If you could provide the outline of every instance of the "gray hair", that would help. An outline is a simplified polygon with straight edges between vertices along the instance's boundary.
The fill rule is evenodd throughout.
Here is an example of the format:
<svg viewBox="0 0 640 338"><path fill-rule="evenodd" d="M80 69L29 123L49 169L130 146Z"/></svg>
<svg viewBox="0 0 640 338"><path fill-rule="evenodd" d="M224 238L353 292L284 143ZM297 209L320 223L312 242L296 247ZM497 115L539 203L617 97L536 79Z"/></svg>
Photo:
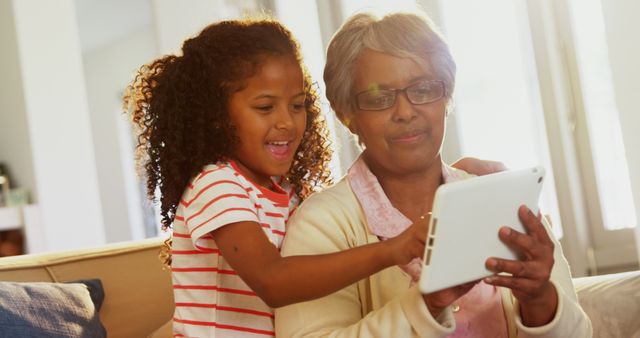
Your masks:
<svg viewBox="0 0 640 338"><path fill-rule="evenodd" d="M426 67L430 65L440 80L445 83L446 101L450 100L455 84L456 66L446 43L429 18L425 16L412 13L397 13L386 15L381 20L369 13L361 13L350 17L332 38L327 51L327 59L324 71L324 79L326 86L326 94L332 108L342 123L348 126L353 110L351 95L355 66L358 58L363 51L367 49L403 58L410 58L419 65Z"/></svg>

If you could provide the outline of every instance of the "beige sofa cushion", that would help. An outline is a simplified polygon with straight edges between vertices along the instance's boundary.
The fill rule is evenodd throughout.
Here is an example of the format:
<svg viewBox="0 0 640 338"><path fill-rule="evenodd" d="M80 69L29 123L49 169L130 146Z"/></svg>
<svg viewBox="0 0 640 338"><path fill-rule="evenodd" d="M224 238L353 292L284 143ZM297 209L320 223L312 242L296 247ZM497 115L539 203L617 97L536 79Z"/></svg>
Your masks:
<svg viewBox="0 0 640 338"><path fill-rule="evenodd" d="M575 278L574 283L581 305L591 320L593 327L593 337L640 337L640 270L631 272L580 278Z"/></svg>
<svg viewBox="0 0 640 338"><path fill-rule="evenodd" d="M160 238L147 240L108 245L100 248L48 254L19 256L0 259L0 280L11 281L43 281L62 282L83 279L99 278L102 282L105 290L105 300L100 311L100 317L110 338L146 337L171 319L173 314L173 298L170 271L163 268L158 258L159 247L163 244Z"/></svg>

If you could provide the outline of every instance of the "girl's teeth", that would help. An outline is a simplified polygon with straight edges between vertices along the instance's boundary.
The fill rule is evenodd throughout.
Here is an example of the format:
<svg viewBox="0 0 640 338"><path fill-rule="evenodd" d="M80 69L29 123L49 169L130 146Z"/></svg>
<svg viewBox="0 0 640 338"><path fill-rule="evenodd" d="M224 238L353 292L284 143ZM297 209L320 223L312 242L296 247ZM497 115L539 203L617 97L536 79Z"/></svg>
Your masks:
<svg viewBox="0 0 640 338"><path fill-rule="evenodd" d="M268 142L267 144L267 148L270 153L277 159L286 159L290 151L289 142Z"/></svg>

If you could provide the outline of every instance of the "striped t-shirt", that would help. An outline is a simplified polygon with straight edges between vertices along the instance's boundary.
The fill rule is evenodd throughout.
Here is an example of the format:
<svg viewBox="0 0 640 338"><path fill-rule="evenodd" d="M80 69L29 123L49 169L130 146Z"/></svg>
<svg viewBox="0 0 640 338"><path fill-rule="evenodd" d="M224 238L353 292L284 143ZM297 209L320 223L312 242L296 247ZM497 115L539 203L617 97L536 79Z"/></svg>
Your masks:
<svg viewBox="0 0 640 338"><path fill-rule="evenodd" d="M172 257L172 273L175 303L175 310L173 324L174 336L181 337L265 337L274 336L273 311L252 291L229 265L220 253L210 233L219 228L228 224L241 221L251 221L259 224L268 238L279 249L285 234L285 224L298 201L289 185L281 186L274 181L275 192L252 182L240 172L234 162L205 166L200 174L193 179L185 191L176 212L173 228Z"/></svg>

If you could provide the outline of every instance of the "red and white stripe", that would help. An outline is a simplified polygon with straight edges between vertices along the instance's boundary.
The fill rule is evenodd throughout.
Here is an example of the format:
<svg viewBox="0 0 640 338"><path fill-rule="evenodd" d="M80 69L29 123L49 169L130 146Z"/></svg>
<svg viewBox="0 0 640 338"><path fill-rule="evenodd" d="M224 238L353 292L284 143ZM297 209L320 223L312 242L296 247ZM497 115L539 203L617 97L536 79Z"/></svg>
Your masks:
<svg viewBox="0 0 640 338"><path fill-rule="evenodd" d="M276 190L272 191L253 183L238 170L234 163L206 166L188 186L177 210L173 228L172 269L174 295L176 306L174 317L174 337L267 337L275 335L273 324L273 312L242 280L221 255L210 232L228 224L243 221L252 221L258 223L273 244L280 249L285 232L285 223L297 205L297 199L291 189L279 186L274 180Z"/></svg>

